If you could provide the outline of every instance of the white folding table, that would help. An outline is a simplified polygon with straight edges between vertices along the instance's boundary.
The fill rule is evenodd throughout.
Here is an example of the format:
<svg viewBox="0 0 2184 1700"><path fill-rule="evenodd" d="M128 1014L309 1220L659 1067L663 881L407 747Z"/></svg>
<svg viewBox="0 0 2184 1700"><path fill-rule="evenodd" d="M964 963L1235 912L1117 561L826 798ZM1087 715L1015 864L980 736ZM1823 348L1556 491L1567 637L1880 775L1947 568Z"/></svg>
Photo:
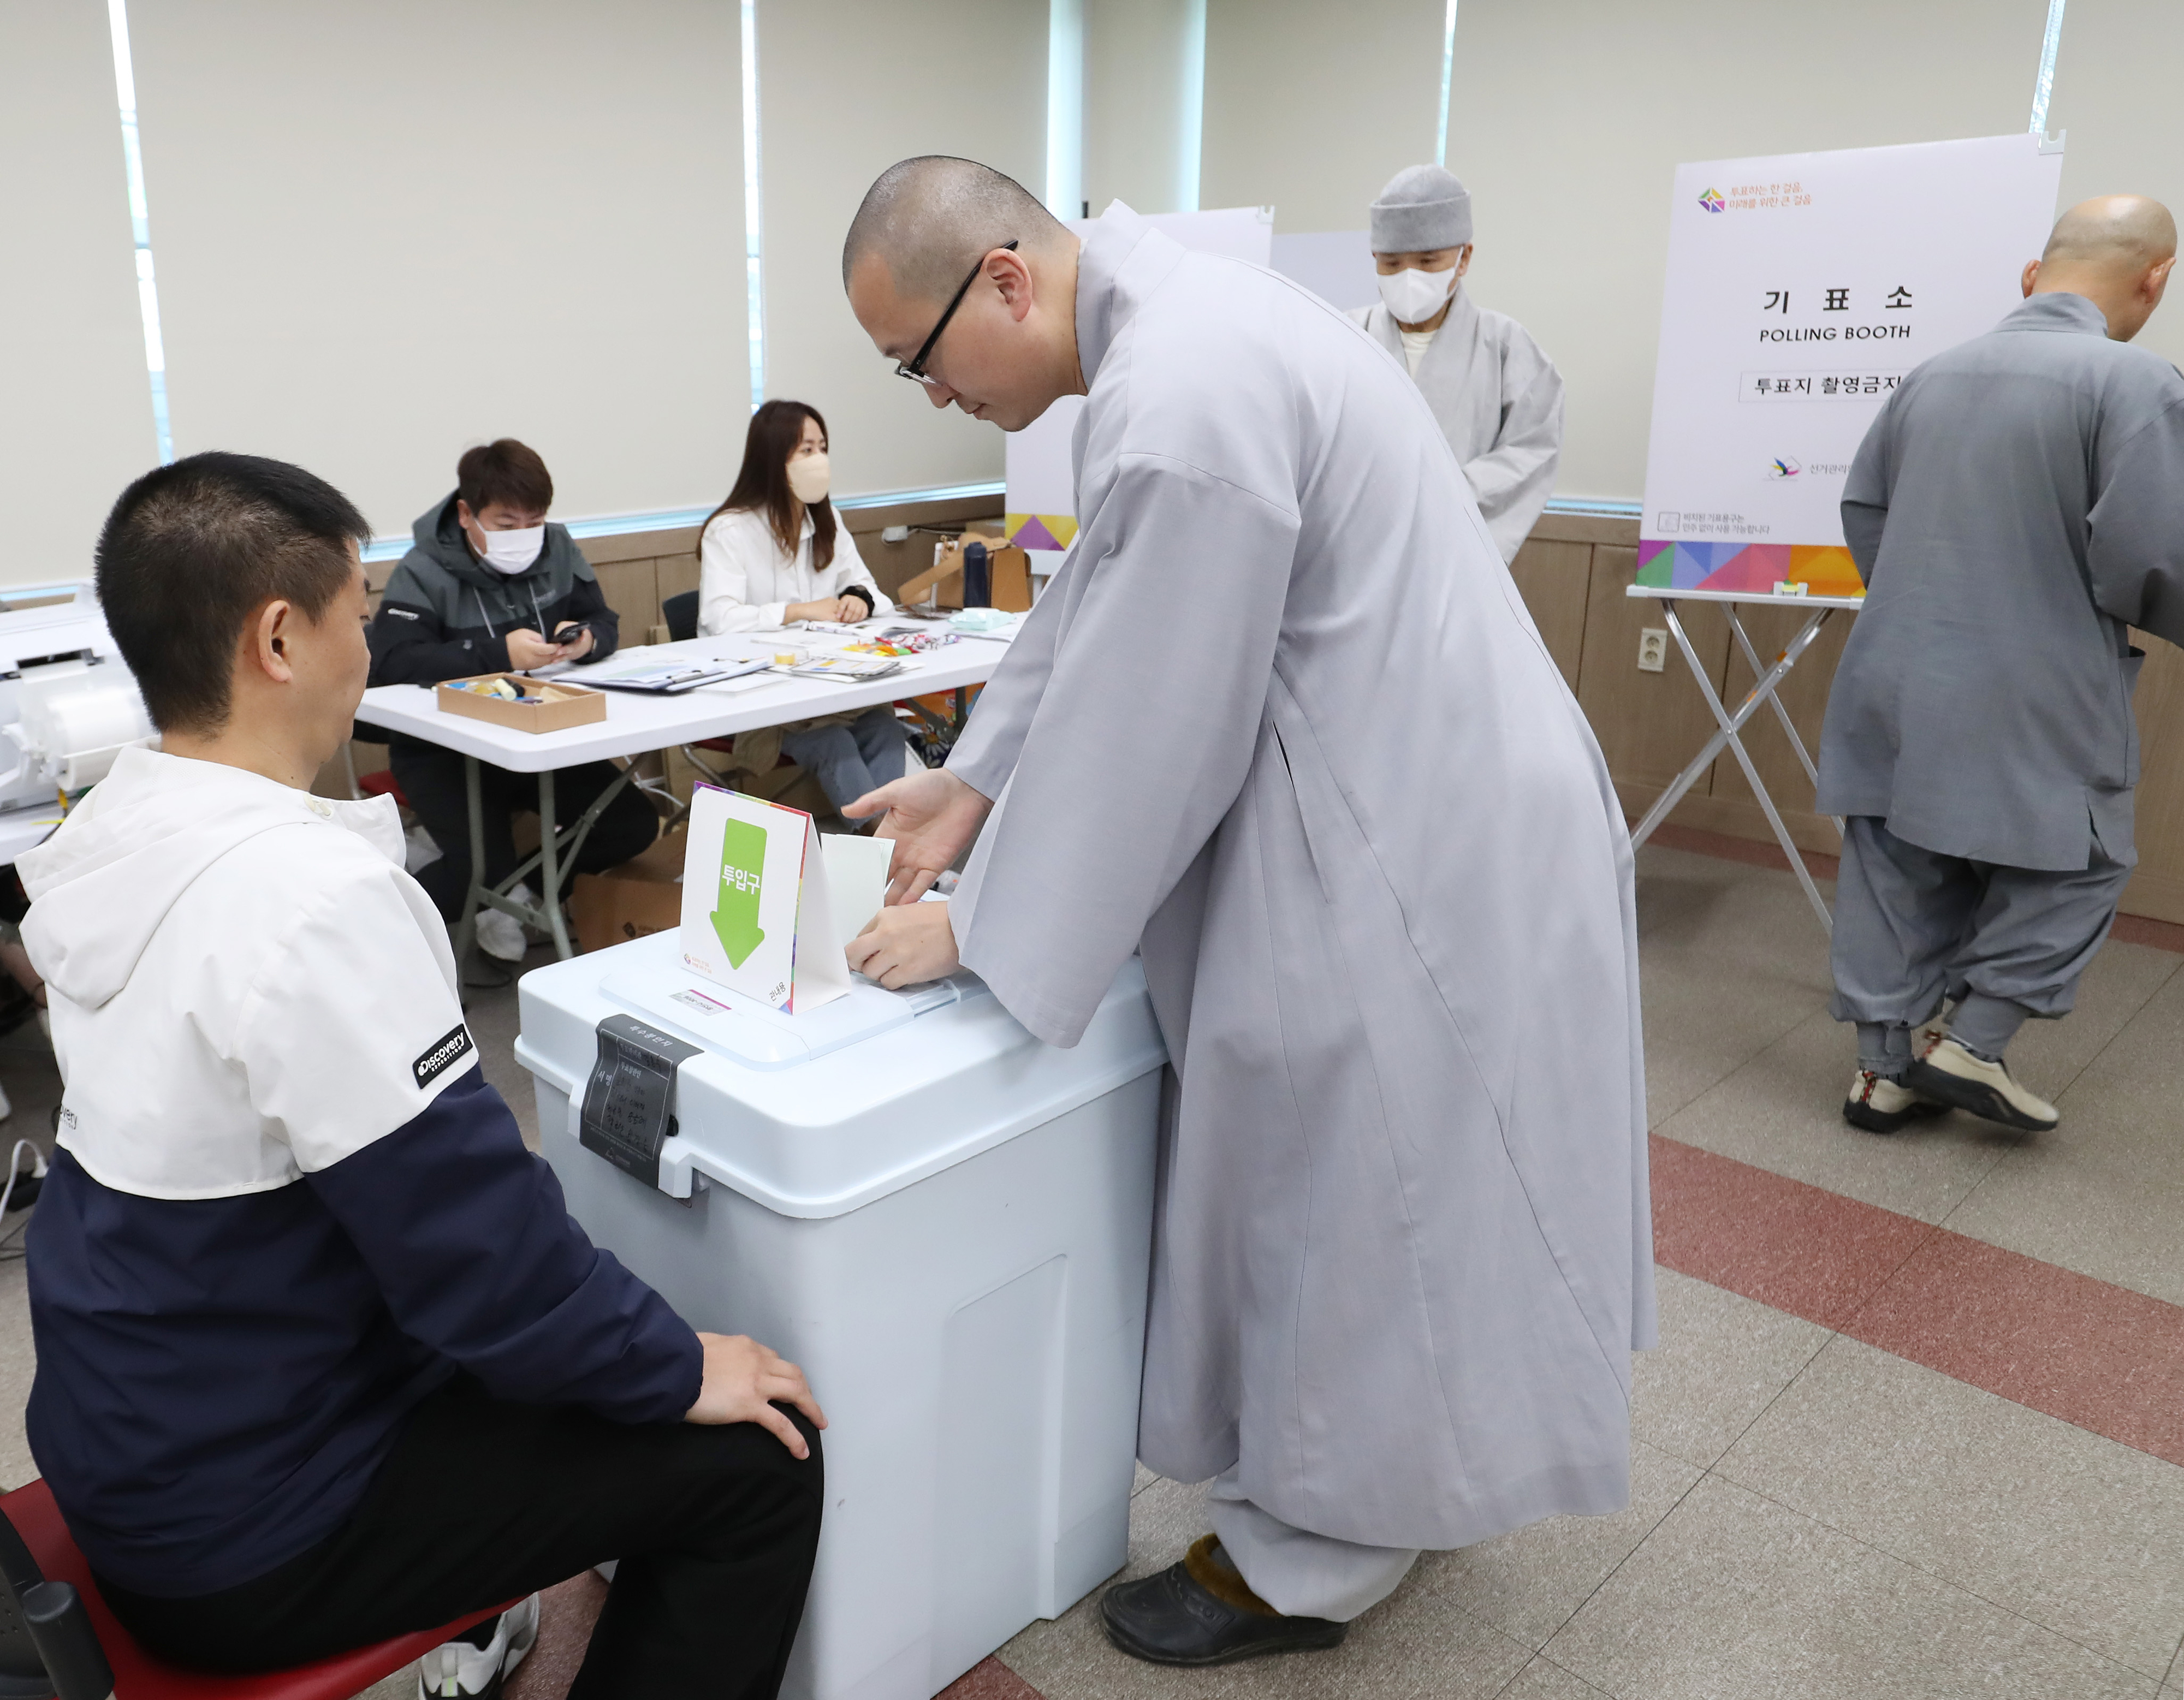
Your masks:
<svg viewBox="0 0 2184 1700"><path fill-rule="evenodd" d="M1817 785L1817 767L1778 696L1779 687L1832 616L1839 610L1853 612L1862 606L1862 598L1811 595L1793 596L1633 584L1625 592L1630 598L1658 599L1668 627L1716 722L1717 730L1631 831L1634 849L1643 842L1708 768L1725 745L1731 750L1825 929L1832 930L1829 909L1739 735L1763 705L1771 707L1808 777ZM1754 683L1734 711L1725 706L1676 613L1678 601L1722 604L1738 648L1754 676ZM1763 661L1738 613L1739 604L1792 608L1808 616L1771 664ZM1840 838L1844 826L1841 817L1831 817Z"/></svg>
<svg viewBox="0 0 2184 1700"><path fill-rule="evenodd" d="M966 635L956 644L905 659L905 672L864 685L771 673L755 687L744 679L668 697L605 690L605 719L553 733L532 733L438 710L434 687L393 684L366 691L355 718L365 725L432 742L465 757L472 876L454 943L459 962L466 956L482 903L549 932L561 959L573 955L558 895L561 872L604 809L636 777L636 758L653 751L823 715L954 690L959 729L967 688L989 679L1006 652L1006 635L987 638ZM497 885L484 884L483 820L479 762L538 776L541 847ZM616 652L602 667L693 659L736 660L765 657L784 647L836 647L849 638L790 632L733 634ZM554 779L555 769L602 759L626 761L623 772L566 828L556 826ZM509 894L537 869L544 895L535 906L520 904ZM547 676L582 685L587 668L547 669Z"/></svg>
<svg viewBox="0 0 2184 1700"><path fill-rule="evenodd" d="M43 805L0 814L0 864L12 864L20 855L40 844L58 825L63 815L54 803L49 802Z"/></svg>

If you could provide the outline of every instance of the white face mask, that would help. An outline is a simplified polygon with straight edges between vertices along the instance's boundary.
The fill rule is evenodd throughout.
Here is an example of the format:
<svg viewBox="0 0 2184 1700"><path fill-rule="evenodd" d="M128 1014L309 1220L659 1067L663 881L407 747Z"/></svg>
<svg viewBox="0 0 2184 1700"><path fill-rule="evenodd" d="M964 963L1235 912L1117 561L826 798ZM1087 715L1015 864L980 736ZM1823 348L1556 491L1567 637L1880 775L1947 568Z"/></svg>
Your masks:
<svg viewBox="0 0 2184 1700"><path fill-rule="evenodd" d="M788 464L787 478L791 491L799 501L809 505L825 499L828 493L830 482L830 466L827 454L822 451L815 454L794 457Z"/></svg>
<svg viewBox="0 0 2184 1700"><path fill-rule="evenodd" d="M482 532L487 545L482 558L485 565L503 575L514 576L528 570L538 559L543 549L545 527L543 524L526 528Z"/></svg>
<svg viewBox="0 0 2184 1700"><path fill-rule="evenodd" d="M1412 268L1390 275L1379 275L1376 279L1380 297L1392 315L1401 323L1417 325L1432 318L1451 297L1457 277L1454 267L1432 273Z"/></svg>

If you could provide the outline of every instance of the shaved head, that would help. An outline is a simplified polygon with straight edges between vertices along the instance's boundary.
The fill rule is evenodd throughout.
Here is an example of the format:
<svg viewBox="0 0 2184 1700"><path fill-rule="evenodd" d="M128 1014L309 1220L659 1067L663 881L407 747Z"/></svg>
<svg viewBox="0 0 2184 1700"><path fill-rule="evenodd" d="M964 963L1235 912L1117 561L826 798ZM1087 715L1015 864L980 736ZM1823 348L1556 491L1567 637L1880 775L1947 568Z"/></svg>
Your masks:
<svg viewBox="0 0 2184 1700"><path fill-rule="evenodd" d="M2120 276L2135 275L2177 251L2177 229L2172 215L2161 203L2139 195L2113 195L2086 200L2070 209L2056 222L2042 257L2043 268L2063 265L2111 270Z"/></svg>
<svg viewBox="0 0 2184 1700"><path fill-rule="evenodd" d="M944 304L983 255L1014 240L1026 255L1050 252L1070 239L1067 229L1031 194L1007 176L973 161L947 156L923 156L901 161L882 174L867 192L847 235L842 260L845 289L868 258L884 262L896 292L907 299Z"/></svg>
<svg viewBox="0 0 2184 1700"><path fill-rule="evenodd" d="M2024 293L2067 293L2087 298L2102 309L2112 339L2127 342L2136 336L2159 304L2177 252L2177 232L2174 218L2161 203L2141 195L2111 195L2088 199L2069 209L2055 224L2042 257L2025 267Z"/></svg>

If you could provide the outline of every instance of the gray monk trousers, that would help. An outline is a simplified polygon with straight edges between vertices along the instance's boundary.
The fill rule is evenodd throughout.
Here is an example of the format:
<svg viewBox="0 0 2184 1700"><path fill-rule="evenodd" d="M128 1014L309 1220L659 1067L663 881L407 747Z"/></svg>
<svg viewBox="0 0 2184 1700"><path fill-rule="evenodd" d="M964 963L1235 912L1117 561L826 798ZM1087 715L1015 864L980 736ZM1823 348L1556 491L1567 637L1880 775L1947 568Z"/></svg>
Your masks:
<svg viewBox="0 0 2184 1700"><path fill-rule="evenodd" d="M2109 857L2095 842L2086 869L2030 870L1939 854L1897 838L1878 817L1848 817L1836 895L1831 952L1835 1018L1858 1023L1860 1067L1897 1075L1909 1059L1910 1030L1935 1015L1947 995L1963 999L1950 1024L1953 1035L1975 1051L1998 1056L2025 1018L2058 1018L2071 1008L2079 979L2107 936L2131 867Z"/></svg>

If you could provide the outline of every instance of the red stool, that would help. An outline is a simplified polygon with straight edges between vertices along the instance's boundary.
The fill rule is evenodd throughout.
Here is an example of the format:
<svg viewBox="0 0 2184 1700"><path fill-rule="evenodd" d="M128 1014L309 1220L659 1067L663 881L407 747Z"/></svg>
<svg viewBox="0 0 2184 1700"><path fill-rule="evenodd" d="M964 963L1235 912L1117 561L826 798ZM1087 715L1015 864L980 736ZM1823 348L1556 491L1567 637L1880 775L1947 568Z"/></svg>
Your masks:
<svg viewBox="0 0 2184 1700"><path fill-rule="evenodd" d="M357 781L357 789L365 796L392 795L401 808L409 809L409 802L389 770L379 770L359 777Z"/></svg>
<svg viewBox="0 0 2184 1700"><path fill-rule="evenodd" d="M71 1539L48 1488L41 1479L0 1497L0 1508L20 1535L47 1580L68 1581L81 1595L113 1673L116 1700L348 1700L386 1676L504 1608L497 1607L466 1614L437 1630L412 1633L288 1670L246 1675L217 1675L181 1669L159 1661L140 1648L112 1615L93 1583L87 1563Z"/></svg>

